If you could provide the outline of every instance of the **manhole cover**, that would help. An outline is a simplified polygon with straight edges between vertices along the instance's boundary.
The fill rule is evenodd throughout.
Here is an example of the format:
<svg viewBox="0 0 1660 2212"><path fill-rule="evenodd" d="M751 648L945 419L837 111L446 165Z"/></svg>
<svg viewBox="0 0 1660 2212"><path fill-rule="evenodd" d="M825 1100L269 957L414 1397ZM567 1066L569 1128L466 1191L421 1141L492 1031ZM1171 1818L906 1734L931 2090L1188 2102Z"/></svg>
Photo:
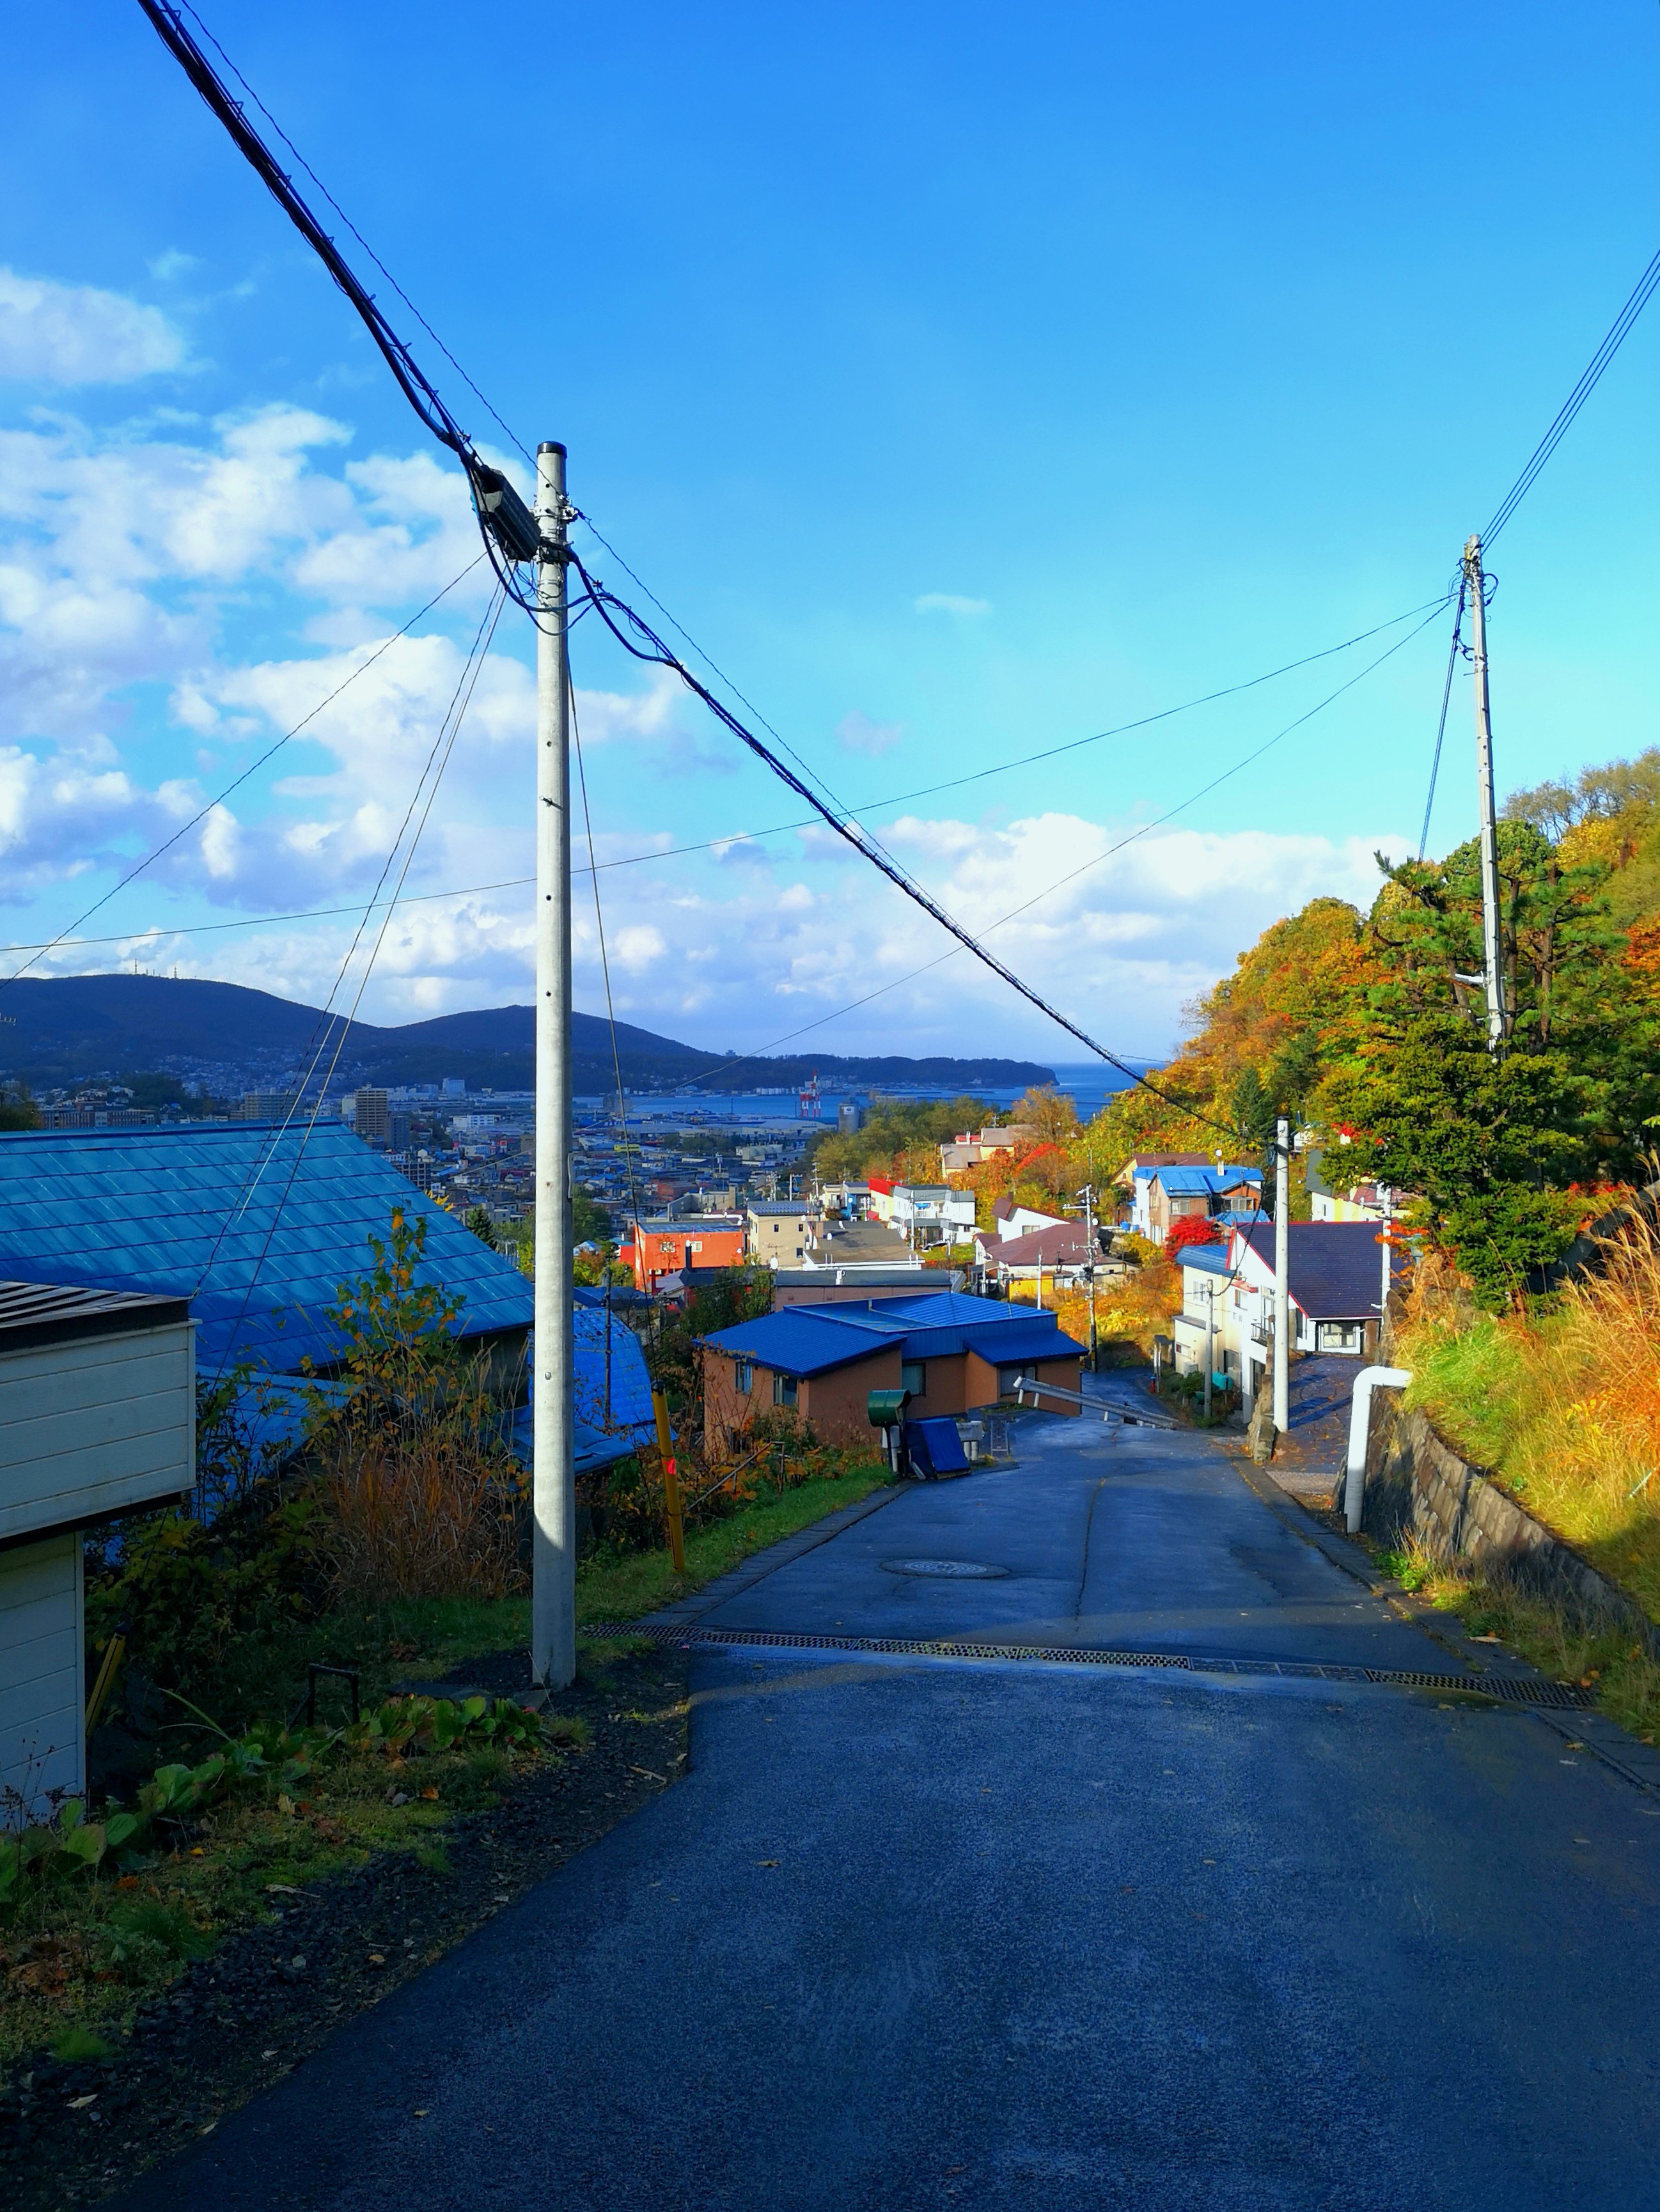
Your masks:
<svg viewBox="0 0 1660 2212"><path fill-rule="evenodd" d="M891 1559L880 1563L885 1571L909 1577L949 1578L994 1578L1006 1576L1009 1571L999 1565L939 1559Z"/></svg>

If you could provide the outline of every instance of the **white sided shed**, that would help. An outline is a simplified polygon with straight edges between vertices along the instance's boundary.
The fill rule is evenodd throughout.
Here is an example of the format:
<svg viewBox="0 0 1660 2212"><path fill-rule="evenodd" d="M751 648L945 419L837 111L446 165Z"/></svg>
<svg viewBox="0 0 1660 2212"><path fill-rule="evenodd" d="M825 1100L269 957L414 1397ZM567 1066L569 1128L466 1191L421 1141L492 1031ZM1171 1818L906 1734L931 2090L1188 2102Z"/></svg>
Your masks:
<svg viewBox="0 0 1660 2212"><path fill-rule="evenodd" d="M55 1800L84 1789L84 1643L81 1529L188 1492L194 1480L195 1405L193 1328L185 1298L0 1281L0 1829L44 1814Z"/></svg>

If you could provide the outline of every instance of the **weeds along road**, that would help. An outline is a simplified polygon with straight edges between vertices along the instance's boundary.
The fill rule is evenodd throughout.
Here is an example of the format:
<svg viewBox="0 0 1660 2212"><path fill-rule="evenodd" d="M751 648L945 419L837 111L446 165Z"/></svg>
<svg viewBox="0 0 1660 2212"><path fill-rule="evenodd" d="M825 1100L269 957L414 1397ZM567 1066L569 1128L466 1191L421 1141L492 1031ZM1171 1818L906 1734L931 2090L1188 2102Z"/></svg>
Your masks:
<svg viewBox="0 0 1660 2212"><path fill-rule="evenodd" d="M747 1645L696 1658L691 1773L122 2203L131 2207L668 2212L974 2207L1216 2212L1224 2208L1447 2208L1449 2212L1637 2207L1657 2201L1660 1801L1577 1742L1572 1717L1356 1680ZM909 1492L733 1595L704 1593L705 1623L726 1630L1088 1647L1246 1662L1315 1661L1446 1675L1458 1662L1298 1532L1296 1508L1271 1509L1204 1438L1055 1419L1023 1430L1018 1466ZM898 1575L883 1562L936 1559L1006 1570L986 1577Z"/></svg>

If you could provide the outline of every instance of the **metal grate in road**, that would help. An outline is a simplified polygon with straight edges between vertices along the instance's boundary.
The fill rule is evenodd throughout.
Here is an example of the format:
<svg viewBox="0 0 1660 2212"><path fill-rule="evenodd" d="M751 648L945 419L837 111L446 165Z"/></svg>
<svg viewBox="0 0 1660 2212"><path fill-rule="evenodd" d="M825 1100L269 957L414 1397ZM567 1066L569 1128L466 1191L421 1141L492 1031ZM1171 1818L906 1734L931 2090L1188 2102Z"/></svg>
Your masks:
<svg viewBox="0 0 1660 2212"><path fill-rule="evenodd" d="M1576 1685L1535 1677L1456 1675L1332 1663L1304 1662L1104 1650L1093 1647L1053 1647L960 1640L927 1640L689 1626L653 1623L606 1623L585 1627L584 1635L596 1638L642 1638L665 1646L781 1650L823 1650L965 1660L1019 1660L1061 1665L1356 1682L1477 1695L1506 1703L1580 1710L1592 1704L1592 1692Z"/></svg>

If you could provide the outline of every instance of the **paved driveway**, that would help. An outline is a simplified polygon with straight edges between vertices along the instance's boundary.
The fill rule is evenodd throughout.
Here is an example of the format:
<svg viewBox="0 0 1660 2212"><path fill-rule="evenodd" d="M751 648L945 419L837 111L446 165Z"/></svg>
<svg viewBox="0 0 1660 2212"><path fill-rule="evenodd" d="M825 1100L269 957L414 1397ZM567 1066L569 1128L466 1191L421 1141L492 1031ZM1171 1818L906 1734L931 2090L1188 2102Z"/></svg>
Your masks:
<svg viewBox="0 0 1660 2212"><path fill-rule="evenodd" d="M572 2212L781 2212L965 2207L1219 2212L1219 2208L1448 2208L1448 2212L1642 2207L1659 2197L1660 1800L1582 1747L1571 1719L1353 1680L745 1646L699 1653L690 1775L126 2201L142 2207L572 2208ZM908 1492L706 1613L717 1630L1084 1645L1170 1655L1449 1671L1456 1662L1306 1541L1204 1439L1052 1420L1025 1431L1018 1468ZM883 1562L935 1558L1006 1568L989 1580L897 1576Z"/></svg>

